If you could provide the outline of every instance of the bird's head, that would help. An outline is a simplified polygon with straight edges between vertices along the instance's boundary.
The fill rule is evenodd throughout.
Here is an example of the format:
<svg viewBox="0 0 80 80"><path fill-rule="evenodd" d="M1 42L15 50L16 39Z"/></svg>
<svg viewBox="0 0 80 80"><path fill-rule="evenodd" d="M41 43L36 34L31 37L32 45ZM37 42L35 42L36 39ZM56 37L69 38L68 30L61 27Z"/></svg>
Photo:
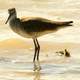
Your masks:
<svg viewBox="0 0 80 80"><path fill-rule="evenodd" d="M7 24L10 18L13 16L13 17L16 16L16 9L15 8L11 8L9 9L8 10L9 16L5 24Z"/></svg>

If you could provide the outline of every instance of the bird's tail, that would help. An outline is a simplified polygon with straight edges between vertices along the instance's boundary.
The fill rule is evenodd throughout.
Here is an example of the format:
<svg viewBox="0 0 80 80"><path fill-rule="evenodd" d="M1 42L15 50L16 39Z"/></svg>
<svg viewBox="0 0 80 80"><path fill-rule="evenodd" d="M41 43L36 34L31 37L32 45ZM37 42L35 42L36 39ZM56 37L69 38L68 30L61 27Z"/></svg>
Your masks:
<svg viewBox="0 0 80 80"><path fill-rule="evenodd" d="M64 22L61 24L65 25L69 26L67 25L73 25L70 23L73 23L73 21L68 21Z"/></svg>
<svg viewBox="0 0 80 80"><path fill-rule="evenodd" d="M61 26L71 26L73 24L70 24L74 22L72 21L65 21L63 22L54 22L54 24Z"/></svg>
<svg viewBox="0 0 80 80"><path fill-rule="evenodd" d="M57 29L68 27L73 25L72 24L70 24L74 22L72 21L65 21L61 22L56 22L52 23L56 26L56 30ZM54 30L54 27L53 28Z"/></svg>

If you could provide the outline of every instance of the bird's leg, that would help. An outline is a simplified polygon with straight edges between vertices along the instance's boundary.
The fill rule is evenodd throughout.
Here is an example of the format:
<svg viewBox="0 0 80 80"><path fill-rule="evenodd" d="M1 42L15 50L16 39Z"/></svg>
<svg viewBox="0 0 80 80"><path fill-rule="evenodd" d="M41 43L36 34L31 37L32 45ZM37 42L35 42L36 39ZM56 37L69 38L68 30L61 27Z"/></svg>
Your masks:
<svg viewBox="0 0 80 80"><path fill-rule="evenodd" d="M34 66L34 70L38 69L37 68L35 60L36 59L37 49L36 39L33 39L34 44L35 48L35 51L33 60Z"/></svg>
<svg viewBox="0 0 80 80"><path fill-rule="evenodd" d="M34 54L33 62L34 62L34 70L40 70L42 68L40 67L40 63L39 63L39 51L40 51L40 47L37 39L33 39L34 42L34 45L35 45L35 53ZM36 64L36 58L37 58L37 64ZM38 65L38 66L37 66Z"/></svg>
<svg viewBox="0 0 80 80"><path fill-rule="evenodd" d="M37 57L38 69L39 71L41 69L39 61L39 58L40 46L37 39L36 38L37 47L38 51L37 49Z"/></svg>
<svg viewBox="0 0 80 80"><path fill-rule="evenodd" d="M37 48L38 48L37 53L37 61L39 61L39 58L40 46L37 39L36 38Z"/></svg>
<svg viewBox="0 0 80 80"><path fill-rule="evenodd" d="M33 40L35 47L35 51L34 55L33 62L35 62L36 56L37 49L37 45L35 39L33 39Z"/></svg>

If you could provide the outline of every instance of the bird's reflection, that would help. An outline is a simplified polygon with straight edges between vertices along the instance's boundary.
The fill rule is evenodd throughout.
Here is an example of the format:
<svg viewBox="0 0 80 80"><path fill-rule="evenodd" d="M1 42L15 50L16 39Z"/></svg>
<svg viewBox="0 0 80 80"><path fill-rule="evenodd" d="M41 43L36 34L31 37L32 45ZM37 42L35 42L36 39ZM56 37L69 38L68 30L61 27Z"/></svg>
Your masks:
<svg viewBox="0 0 80 80"><path fill-rule="evenodd" d="M32 80L41 80L40 77L40 71L34 71L34 79Z"/></svg>

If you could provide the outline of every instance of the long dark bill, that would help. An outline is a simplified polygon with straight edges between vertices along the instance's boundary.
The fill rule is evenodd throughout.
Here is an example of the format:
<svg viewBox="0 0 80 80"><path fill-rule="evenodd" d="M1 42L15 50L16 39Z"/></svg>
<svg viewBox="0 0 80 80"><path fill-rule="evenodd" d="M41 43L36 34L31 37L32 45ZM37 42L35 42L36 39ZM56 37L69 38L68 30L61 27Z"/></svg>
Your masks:
<svg viewBox="0 0 80 80"><path fill-rule="evenodd" d="M4 23L7 24L11 16L10 14L6 22Z"/></svg>

